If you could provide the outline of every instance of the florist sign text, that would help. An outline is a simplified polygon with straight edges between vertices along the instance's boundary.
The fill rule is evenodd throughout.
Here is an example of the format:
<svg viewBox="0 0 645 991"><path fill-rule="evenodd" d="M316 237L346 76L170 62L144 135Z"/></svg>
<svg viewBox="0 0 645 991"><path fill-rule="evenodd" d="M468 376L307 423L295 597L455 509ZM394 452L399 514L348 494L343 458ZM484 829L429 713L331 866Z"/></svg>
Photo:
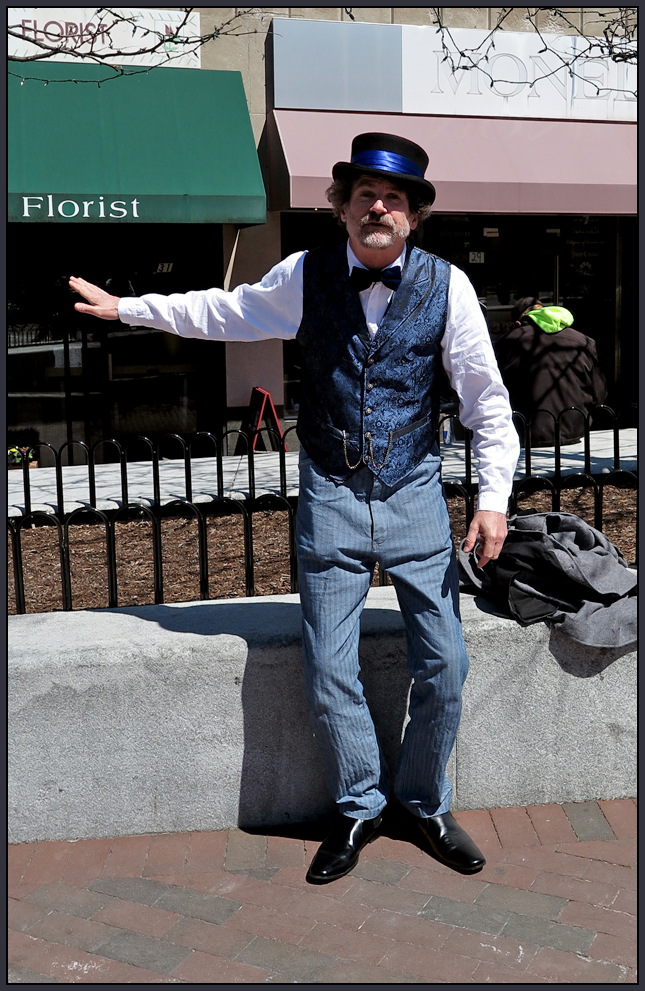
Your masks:
<svg viewBox="0 0 645 991"><path fill-rule="evenodd" d="M155 65L162 62L175 67L201 68L200 47L194 51L176 44L170 39L181 26L179 36L183 38L198 37L200 33L200 14L192 12L187 18L183 11L145 8L68 8L46 7L35 8L13 7L8 9L8 54L10 59L36 55L51 47L53 53L47 57L55 61L78 61L78 54L90 59L93 54L100 55L102 60L122 65ZM155 45L157 41L161 42L155 51L140 51ZM75 52L74 56L66 53L65 49Z"/></svg>
<svg viewBox="0 0 645 991"><path fill-rule="evenodd" d="M123 200L116 199L108 202L103 194L92 199L78 198L66 198L52 194L43 195L22 195L22 217L26 219L83 219L97 220L104 219L139 219L139 199Z"/></svg>

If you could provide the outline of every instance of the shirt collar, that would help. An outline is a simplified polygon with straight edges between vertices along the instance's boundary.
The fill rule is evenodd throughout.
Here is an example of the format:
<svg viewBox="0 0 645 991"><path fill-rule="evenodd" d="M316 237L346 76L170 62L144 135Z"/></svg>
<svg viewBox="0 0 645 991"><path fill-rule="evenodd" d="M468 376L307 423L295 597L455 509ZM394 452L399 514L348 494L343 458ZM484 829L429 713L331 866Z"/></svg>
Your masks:
<svg viewBox="0 0 645 991"><path fill-rule="evenodd" d="M355 267L363 269L367 269L367 266L360 262L351 248L349 241L347 243L347 257L349 272ZM406 246L405 243L403 249L398 258L387 267L400 267L401 271L403 270L405 260Z"/></svg>

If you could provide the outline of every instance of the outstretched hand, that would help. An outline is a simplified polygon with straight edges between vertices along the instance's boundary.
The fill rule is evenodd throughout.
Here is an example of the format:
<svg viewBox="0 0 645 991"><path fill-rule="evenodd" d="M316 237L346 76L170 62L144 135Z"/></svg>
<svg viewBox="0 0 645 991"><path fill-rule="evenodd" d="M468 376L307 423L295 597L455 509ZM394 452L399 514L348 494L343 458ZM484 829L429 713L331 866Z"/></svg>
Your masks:
<svg viewBox="0 0 645 991"><path fill-rule="evenodd" d="M89 303L75 303L75 309L79 312L89 314L105 320L119 320L118 305L119 297L111 295L100 288L78 277L70 277L69 282L70 288L78 293L86 299Z"/></svg>
<svg viewBox="0 0 645 991"><path fill-rule="evenodd" d="M464 552L469 553L478 543L480 552L477 563L478 567L482 568L491 560L497 559L501 550L507 534L507 523L505 514L492 511L478 510L474 515L463 546Z"/></svg>

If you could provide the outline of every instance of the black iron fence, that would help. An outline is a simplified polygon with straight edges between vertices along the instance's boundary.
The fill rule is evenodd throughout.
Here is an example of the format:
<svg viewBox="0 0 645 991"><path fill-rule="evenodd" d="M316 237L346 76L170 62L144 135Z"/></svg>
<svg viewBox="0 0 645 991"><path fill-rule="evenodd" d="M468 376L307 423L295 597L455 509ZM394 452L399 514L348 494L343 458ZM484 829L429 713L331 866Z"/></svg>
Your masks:
<svg viewBox="0 0 645 991"><path fill-rule="evenodd" d="M295 534L296 496L289 494L286 454L288 437L296 427L289 428L282 438L265 426L251 437L239 430L227 431L219 437L209 432L198 432L189 441L177 434L168 434L156 443L144 436L124 446L115 439L100 440L90 448L81 441L66 442L57 450L45 441L32 447L40 463L47 451L55 469L56 491L56 512L32 511L30 464L23 458L22 471L24 515L7 518L12 554L16 613L25 613L25 594L21 533L26 527L50 525L57 528L63 610L72 610L69 531L74 525L92 523L105 529L108 607L118 606L115 524L146 519L151 525L151 536L155 603L164 603L161 519L186 515L196 520L198 529L200 599L209 599L208 546L207 518L239 513L243 518L245 589L247 597L255 594L252 514L262 511L281 511L287 515L289 532L290 591L298 592ZM607 486L637 489L637 472L621 468L620 431L623 424L636 421L636 404L631 404L618 413L606 405L593 410L594 429L600 427L603 418L613 433L613 467L603 472L592 472L591 418L573 406L554 418L553 472L547 476L533 472L530 422L520 413L513 414L523 444L524 476L514 482L509 508L511 515L517 510L519 497L543 490L550 494L552 511L559 511L562 491L583 487L593 491L594 527L602 532L604 495ZM464 435L464 462L463 481L444 481L447 498L461 498L467 527L473 518L478 486L473 479L472 456L472 432L460 426L456 412L446 412L441 416L436 439L440 447L445 424L450 423L453 436ZM247 498L240 500L224 495L224 453L231 435L241 438L245 446ZM579 414L583 425L584 470L562 474L561 422L564 415ZM256 457L256 439L268 433L271 448L279 454L279 492L256 495ZM128 472L134 446L148 450L152 469L152 499L149 506L129 499ZM64 462L73 460L72 451L81 454L88 472L89 504L66 512ZM120 468L120 506L110 510L97 508L96 464L103 464L107 448ZM180 450L184 468L185 497L164 502L161 497L160 463L171 444ZM209 452L216 459L217 477L216 495L208 502L193 503L193 461ZM387 573L379 571L379 583L387 584Z"/></svg>

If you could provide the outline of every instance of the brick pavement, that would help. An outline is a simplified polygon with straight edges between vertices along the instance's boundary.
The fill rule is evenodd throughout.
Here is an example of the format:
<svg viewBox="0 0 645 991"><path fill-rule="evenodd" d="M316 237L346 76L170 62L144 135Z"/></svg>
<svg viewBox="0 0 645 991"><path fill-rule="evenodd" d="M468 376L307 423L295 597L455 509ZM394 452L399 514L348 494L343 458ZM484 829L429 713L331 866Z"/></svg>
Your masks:
<svg viewBox="0 0 645 991"><path fill-rule="evenodd" d="M455 815L484 851L488 863L480 874L464 878L432 860L400 817L391 816L382 835L366 849L352 874L328 886L307 886L304 872L326 830L325 824L277 831L265 836L240 830L16 845L9 847L9 983L394 983L576 983L585 984L636 983L636 799L461 812Z"/></svg>

